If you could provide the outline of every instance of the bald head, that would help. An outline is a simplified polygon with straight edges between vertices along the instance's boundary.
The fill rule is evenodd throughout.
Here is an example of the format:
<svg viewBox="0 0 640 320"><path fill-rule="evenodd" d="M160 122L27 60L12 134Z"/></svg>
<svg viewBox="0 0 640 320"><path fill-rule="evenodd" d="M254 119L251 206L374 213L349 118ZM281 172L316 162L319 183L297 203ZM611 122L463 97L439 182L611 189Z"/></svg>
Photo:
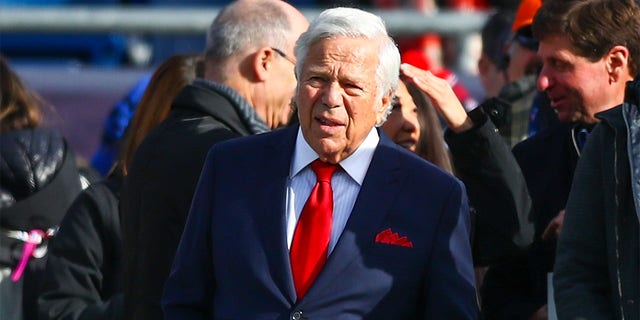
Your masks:
<svg viewBox="0 0 640 320"><path fill-rule="evenodd" d="M224 64L230 57L265 46L284 49L292 48L300 34L308 28L308 21L301 12L286 2L278 0L239 0L230 4L223 9L213 21L208 31L205 53L206 59L214 65Z"/></svg>

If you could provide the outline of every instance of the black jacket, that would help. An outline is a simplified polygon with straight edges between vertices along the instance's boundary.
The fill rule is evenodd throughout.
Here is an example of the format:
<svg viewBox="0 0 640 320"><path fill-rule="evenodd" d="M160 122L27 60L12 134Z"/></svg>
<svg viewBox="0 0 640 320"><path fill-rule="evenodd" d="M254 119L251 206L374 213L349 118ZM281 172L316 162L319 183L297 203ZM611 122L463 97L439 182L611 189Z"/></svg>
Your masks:
<svg viewBox="0 0 640 320"><path fill-rule="evenodd" d="M470 114L475 127L458 135L448 129L444 135L451 152L456 174L465 184L471 204L475 210L473 246L473 257L475 266L489 266L507 259L528 246L533 241L533 224L529 217L531 210L531 202L523 175L513 155L493 124L484 113L482 108L476 108Z"/></svg>
<svg viewBox="0 0 640 320"><path fill-rule="evenodd" d="M44 274L44 278L38 301L39 319L80 320L123 319L122 294L122 269L121 264L122 246L118 206L121 178L116 175L111 175L105 181L92 184L77 197L62 222L57 236L50 242L47 265Z"/></svg>
<svg viewBox="0 0 640 320"><path fill-rule="evenodd" d="M125 315L127 319L144 320L162 319L160 303L164 281L168 276L186 220L196 185L208 150L218 142L254 133L251 126L239 111L238 101L247 103L243 100L233 99L231 91L221 92L201 82L196 82L184 88L174 100L170 114L145 139L136 151L128 175L125 179L121 199L121 205L124 251L124 283Z"/></svg>
<svg viewBox="0 0 640 320"><path fill-rule="evenodd" d="M576 169L574 186L569 197L562 233L559 242L554 277L555 298L559 319L615 319L640 320L640 234L639 230L640 206L640 82L628 82L624 105L596 114L602 121L594 128Z"/></svg>
<svg viewBox="0 0 640 320"><path fill-rule="evenodd" d="M483 313L487 319L528 319L531 314L547 303L547 273L552 272L555 258L556 240L542 240L541 235L551 220L565 207L570 190L576 163L579 155L572 138L572 130L575 124L558 124L518 144L512 149L524 175L533 205L532 217L535 225L535 234L534 241L526 251L501 264L492 267L485 276L485 281L481 291L483 298Z"/></svg>
<svg viewBox="0 0 640 320"><path fill-rule="evenodd" d="M19 235L25 235L30 231L35 229L54 234L58 224L81 189L79 174L73 154L62 137L55 131L45 128L0 133L0 268L10 268L14 270L20 260L24 244ZM19 284L22 288L22 319L36 319L36 307L37 295L46 258L46 254L40 258L31 257ZM0 300L0 319L11 319L10 310L21 307L18 299L3 296ZM38 246L39 256L46 251L47 237ZM11 280L6 278L0 282L1 286L8 285Z"/></svg>

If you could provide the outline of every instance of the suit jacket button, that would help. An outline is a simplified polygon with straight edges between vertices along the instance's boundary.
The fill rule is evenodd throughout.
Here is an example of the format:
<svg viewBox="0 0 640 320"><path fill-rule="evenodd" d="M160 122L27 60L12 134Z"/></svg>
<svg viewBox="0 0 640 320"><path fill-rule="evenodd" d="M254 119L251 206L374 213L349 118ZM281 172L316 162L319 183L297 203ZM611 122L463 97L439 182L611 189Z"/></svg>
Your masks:
<svg viewBox="0 0 640 320"><path fill-rule="evenodd" d="M302 318L303 312L301 310L297 310L293 312L290 317L291 320L301 320Z"/></svg>

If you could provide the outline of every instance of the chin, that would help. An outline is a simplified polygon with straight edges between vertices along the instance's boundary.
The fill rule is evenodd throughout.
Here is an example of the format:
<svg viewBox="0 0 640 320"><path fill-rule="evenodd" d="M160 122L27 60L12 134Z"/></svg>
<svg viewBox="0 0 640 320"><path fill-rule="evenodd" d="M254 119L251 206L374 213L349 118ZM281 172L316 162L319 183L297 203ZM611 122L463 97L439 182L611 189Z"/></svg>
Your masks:
<svg viewBox="0 0 640 320"><path fill-rule="evenodd" d="M557 113L558 120L561 122L566 123L573 122L579 120L580 117L573 112L569 112L559 111Z"/></svg>

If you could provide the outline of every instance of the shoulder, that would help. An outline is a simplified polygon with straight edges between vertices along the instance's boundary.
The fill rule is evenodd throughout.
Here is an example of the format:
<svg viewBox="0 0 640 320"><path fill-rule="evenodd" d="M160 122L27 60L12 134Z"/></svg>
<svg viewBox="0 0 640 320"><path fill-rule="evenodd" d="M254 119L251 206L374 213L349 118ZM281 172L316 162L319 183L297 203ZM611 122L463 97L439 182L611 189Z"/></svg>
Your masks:
<svg viewBox="0 0 640 320"><path fill-rule="evenodd" d="M401 147L395 144L386 138L382 138L376 150L376 155L388 162L397 162L400 170L409 178L410 183L421 188L428 188L425 190L433 190L434 186L448 190L451 188L459 189L463 188L462 182L453 175L432 163L422 158L416 154Z"/></svg>
<svg viewBox="0 0 640 320"><path fill-rule="evenodd" d="M620 105L613 108L597 113L596 117L601 120L601 123L605 124L610 127L614 129L623 129L627 126L625 126L623 111L624 113L624 105ZM595 126L598 127L598 125Z"/></svg>
<svg viewBox="0 0 640 320"><path fill-rule="evenodd" d="M119 207L119 194L121 187L121 183L108 180L103 180L92 184L80 193L78 197L73 202L63 220L72 219L72 217L79 215L85 215L90 216L92 220L109 221L118 218Z"/></svg>
<svg viewBox="0 0 640 320"><path fill-rule="evenodd" d="M210 154L242 154L246 155L250 154L254 155L258 155L265 152L270 152L274 148L294 146L298 126L279 129L264 133L254 135L239 137L233 139L229 139L216 144L211 147Z"/></svg>
<svg viewBox="0 0 640 320"><path fill-rule="evenodd" d="M106 180L102 180L98 182L92 184L81 193L88 198L92 199L96 199L99 201L105 199L112 202L117 203L119 198L119 193L121 189L121 181L111 180L109 178Z"/></svg>

